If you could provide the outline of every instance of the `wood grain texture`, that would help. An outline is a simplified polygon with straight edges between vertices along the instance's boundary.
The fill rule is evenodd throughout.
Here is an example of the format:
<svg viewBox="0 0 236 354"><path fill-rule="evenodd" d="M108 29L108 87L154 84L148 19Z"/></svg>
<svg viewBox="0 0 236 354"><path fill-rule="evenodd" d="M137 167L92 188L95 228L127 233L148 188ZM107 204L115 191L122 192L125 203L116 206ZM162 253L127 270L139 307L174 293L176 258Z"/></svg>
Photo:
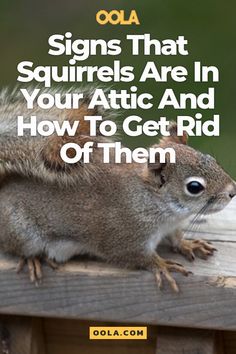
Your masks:
<svg viewBox="0 0 236 354"><path fill-rule="evenodd" d="M155 354L155 346L157 329L153 326L148 326L148 339L140 341L132 340L89 340L89 326L114 326L114 323L106 322L80 321L61 319L45 319L44 324L45 338L47 353L50 354L95 354ZM119 326L128 325L124 323L119 323ZM137 324L130 324L135 326Z"/></svg>
<svg viewBox="0 0 236 354"><path fill-rule="evenodd" d="M218 245L219 251L216 257L208 262L200 260L188 267L196 273L186 278L179 275L175 275L181 290L179 294L174 294L165 283L162 291L158 290L153 275L144 271L129 271L113 268L109 268L103 264L92 262L72 262L55 272L44 266L44 280L39 289L30 283L27 274L23 273L18 275L15 273L13 260L9 261L10 268L7 267L8 263L4 261L5 266L0 269L0 313L23 314L50 317L58 317L103 320L153 323L157 324L194 327L236 329L236 263L236 244L229 246L224 243Z"/></svg>
<svg viewBox="0 0 236 354"><path fill-rule="evenodd" d="M220 354L216 347L216 336L214 331L206 330L198 330L170 328L159 328L158 331L156 347L156 354Z"/></svg>
<svg viewBox="0 0 236 354"><path fill-rule="evenodd" d="M45 266L43 283L37 288L29 282L27 273L16 274L15 269L17 260L3 255L0 256L0 314L18 314L48 317L56 317L98 320L104 321L131 322L198 328L227 329L236 330L236 230L235 219L236 204L234 201L222 214L218 214L217 233L208 234L208 230L203 232L204 223L200 225L198 235L200 239L204 233L210 238L217 237L215 244L218 249L218 253L207 261L197 259L194 263L186 262L182 256L170 253L163 249L161 255L173 259L178 260L195 273L187 278L177 274L175 277L180 287L180 293L176 294L171 291L165 282L162 292L157 288L153 274L145 271L129 271L110 267L101 263L89 261L72 261L55 272ZM235 228L230 237L232 223ZM229 237L232 242L225 242ZM219 233L222 238L217 238Z"/></svg>

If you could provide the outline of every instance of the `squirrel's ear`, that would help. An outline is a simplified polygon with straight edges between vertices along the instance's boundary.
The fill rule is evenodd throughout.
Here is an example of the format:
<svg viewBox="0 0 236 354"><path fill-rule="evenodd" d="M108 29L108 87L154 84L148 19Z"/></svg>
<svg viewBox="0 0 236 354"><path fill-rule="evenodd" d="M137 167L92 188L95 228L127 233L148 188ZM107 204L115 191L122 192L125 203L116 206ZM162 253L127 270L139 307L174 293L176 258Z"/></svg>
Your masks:
<svg viewBox="0 0 236 354"><path fill-rule="evenodd" d="M177 123L172 121L171 120L169 127L168 125L168 130L170 134L169 136L165 137L163 137L160 141L160 143L173 142L173 143L182 144L186 145L187 144L188 136L186 132L184 132L183 136L178 136L177 133Z"/></svg>
<svg viewBox="0 0 236 354"><path fill-rule="evenodd" d="M154 171L157 173L162 171L163 169L166 165L166 163L162 163L158 161L153 162L155 163L150 163L148 160L148 166L149 170ZM157 153L156 155L158 155Z"/></svg>
<svg viewBox="0 0 236 354"><path fill-rule="evenodd" d="M155 178L155 184L156 182L159 186L159 189L166 181L166 175L165 171L166 163L161 163L159 160L159 154L156 154L156 160L154 163L150 163L148 160L147 167L148 167L147 171L149 171L147 175L145 176L148 176L147 180L150 180L150 177L153 176L151 179Z"/></svg>

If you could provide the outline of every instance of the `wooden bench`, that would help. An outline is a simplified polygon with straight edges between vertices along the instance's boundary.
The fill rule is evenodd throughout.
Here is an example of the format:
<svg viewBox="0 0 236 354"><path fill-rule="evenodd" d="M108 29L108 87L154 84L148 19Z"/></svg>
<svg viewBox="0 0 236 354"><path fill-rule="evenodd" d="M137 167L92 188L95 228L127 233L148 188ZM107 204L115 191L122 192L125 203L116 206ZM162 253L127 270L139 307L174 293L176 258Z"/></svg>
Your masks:
<svg viewBox="0 0 236 354"><path fill-rule="evenodd" d="M45 266L43 283L37 288L29 282L27 272L16 274L15 270L17 260L4 255L0 255L0 297L1 329L0 354L7 342L11 342L11 353L23 354L27 353L50 354L55 352L46 351L42 326L47 327L53 317L55 323L61 323L59 327L63 329L63 322L73 329L75 323L72 319L80 320L80 326L88 326L91 320L97 325L106 323L141 324L148 325L151 334L149 338L157 337L156 354L187 353L236 353L236 334L222 331L236 331L236 199L222 212L203 219L191 232L187 232L187 238L199 238L211 241L219 251L207 261L198 259L191 263L187 261L180 255L171 253L163 248L160 254L166 257L178 260L194 273L186 278L176 273L175 277L180 287L180 293L175 294L165 282L162 291L158 290L153 275L145 271L129 271L110 267L101 263L84 260L74 260L54 271ZM21 350L15 349L15 345L22 336L28 338ZM137 353L148 353L152 351L140 349L146 347L144 342L141 347L137 343ZM58 354L68 353L56 349ZM224 337L228 342L224 344ZM136 353L130 349L129 353ZM64 335L61 331L60 338ZM75 353L70 349L70 354ZM102 353L108 353L103 349Z"/></svg>

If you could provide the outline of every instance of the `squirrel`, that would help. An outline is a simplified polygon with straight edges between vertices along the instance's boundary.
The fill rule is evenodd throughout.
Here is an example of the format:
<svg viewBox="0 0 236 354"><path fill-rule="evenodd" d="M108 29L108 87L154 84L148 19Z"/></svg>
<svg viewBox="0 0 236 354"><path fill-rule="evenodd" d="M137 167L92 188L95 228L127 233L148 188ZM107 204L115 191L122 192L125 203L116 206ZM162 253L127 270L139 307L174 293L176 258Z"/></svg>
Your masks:
<svg viewBox="0 0 236 354"><path fill-rule="evenodd" d="M0 191L0 249L4 252L20 256L19 272L27 262L31 281L38 283L42 279L41 260L44 256L54 268L55 263L62 263L79 254L88 254L98 257L108 263L132 269L144 269L154 273L158 286L162 286L163 278L167 280L174 291L178 292L179 288L171 273L178 272L186 276L190 273L180 264L170 260L163 259L158 253L158 246L163 240L168 240L174 250L193 260L195 255L206 258L214 253L215 248L204 240L185 240L182 231L184 223L191 217L217 212L223 209L236 194L236 184L232 179L219 165L214 158L198 151L187 145L187 134L181 137L177 136L177 124L172 122L169 127L170 136L162 138L156 146L174 148L176 155L176 164L170 163L168 157L165 163L160 162L160 157L157 153L155 163L107 164L101 163L100 150L95 150L92 163L87 167L81 164L68 168L58 155L62 142L75 140L82 145L84 140L89 139L88 128L85 124L74 138L54 136L43 138L27 136L23 139L15 137L16 127L13 116L24 111L22 102L6 102L5 116L1 115L0 136L0 157L3 162L3 172L12 175L2 181ZM66 112L60 116L53 110L44 114L50 114L50 119L82 119L88 112L88 104L85 100L79 110Z"/></svg>

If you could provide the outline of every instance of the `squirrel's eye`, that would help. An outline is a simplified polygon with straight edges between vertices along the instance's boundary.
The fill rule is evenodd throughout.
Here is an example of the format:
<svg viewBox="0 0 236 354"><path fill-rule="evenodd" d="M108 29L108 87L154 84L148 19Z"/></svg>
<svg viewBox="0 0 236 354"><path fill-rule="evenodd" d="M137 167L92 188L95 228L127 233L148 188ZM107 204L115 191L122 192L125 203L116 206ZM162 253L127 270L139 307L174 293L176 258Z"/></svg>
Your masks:
<svg viewBox="0 0 236 354"><path fill-rule="evenodd" d="M199 194L205 189L203 185L198 181L192 181L188 183L186 187L187 187L187 191L192 195L197 195Z"/></svg>

